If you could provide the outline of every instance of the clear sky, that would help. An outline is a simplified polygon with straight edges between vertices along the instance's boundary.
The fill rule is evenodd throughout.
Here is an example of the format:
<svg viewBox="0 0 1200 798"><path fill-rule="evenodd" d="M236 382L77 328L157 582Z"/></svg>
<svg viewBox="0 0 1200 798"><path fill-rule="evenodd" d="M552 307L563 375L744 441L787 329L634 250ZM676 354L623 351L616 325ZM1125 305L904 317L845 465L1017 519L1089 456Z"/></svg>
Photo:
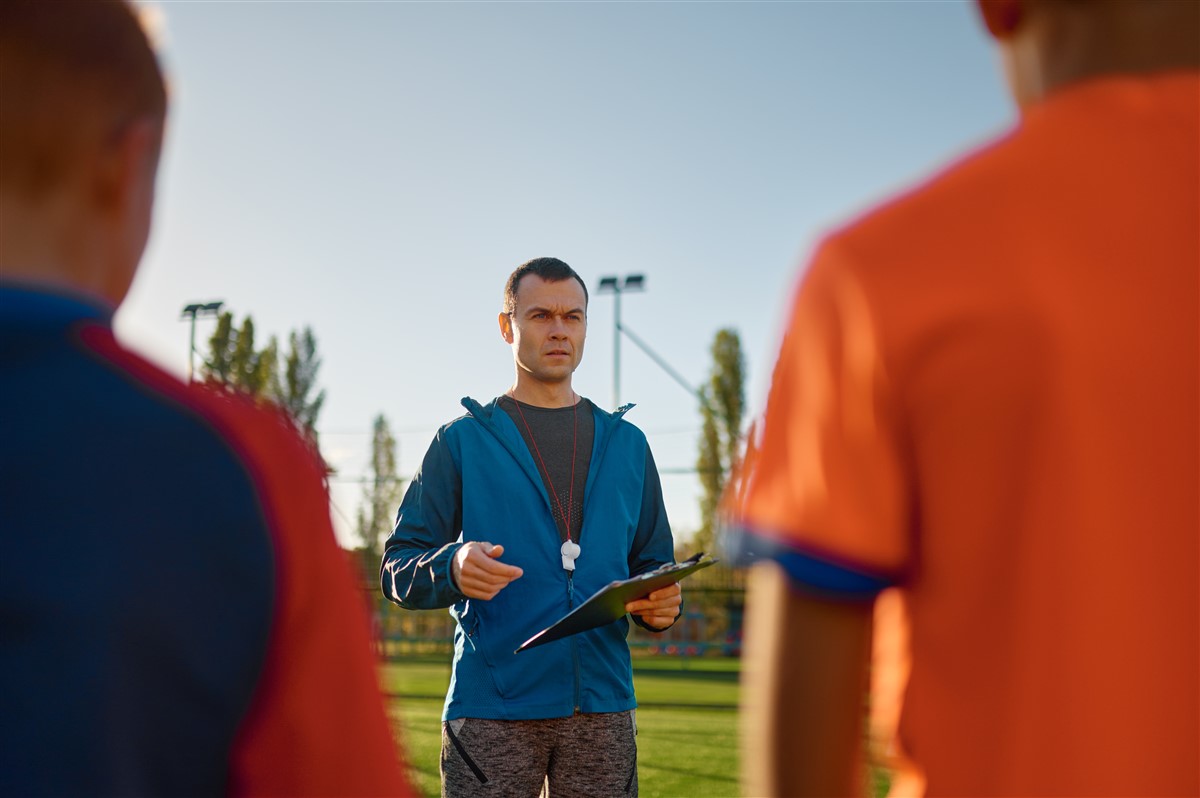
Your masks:
<svg viewBox="0 0 1200 798"><path fill-rule="evenodd" d="M552 255L571 263L593 289L587 349L574 386L605 408L612 405L613 301L594 289L602 275L646 274L646 291L623 299L623 321L694 385L705 380L712 337L723 326L739 330L747 356L749 407L761 409L789 296L819 236L1011 125L1016 117L985 32L968 0L854 2L163 2L147 4L160 23L164 65L172 85L172 105L153 236L133 291L116 318L120 337L180 375L186 368L188 325L179 318L184 304L220 299L240 318L251 313L262 336L311 325L324 360L319 380L329 395L319 423L323 450L339 472L333 485L334 516L342 541L350 545L374 416L383 412L398 435L401 475L414 472L437 426L461 414L460 397L492 398L512 384L514 365L495 323L504 279L529 257ZM622 345L621 401L639 405L626 417L646 431L663 474L668 513L682 538L697 526L699 490L693 467L700 424L696 401L628 341ZM206 339L213 323L201 321L196 337Z"/></svg>

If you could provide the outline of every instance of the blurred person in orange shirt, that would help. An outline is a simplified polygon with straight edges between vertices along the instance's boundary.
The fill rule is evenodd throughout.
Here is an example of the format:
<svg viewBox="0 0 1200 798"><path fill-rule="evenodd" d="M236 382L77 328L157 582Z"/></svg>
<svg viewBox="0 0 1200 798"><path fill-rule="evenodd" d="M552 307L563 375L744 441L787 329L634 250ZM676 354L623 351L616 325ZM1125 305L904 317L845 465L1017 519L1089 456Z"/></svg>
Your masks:
<svg viewBox="0 0 1200 798"><path fill-rule="evenodd" d="M129 290L148 238L167 102L164 78L131 6L120 0L5 0L0 5L0 419L0 529L5 550L0 572L0 795L410 795L377 683L363 602L334 538L320 460L283 415L224 392L182 383L125 349L112 335L112 314Z"/></svg>
<svg viewBox="0 0 1200 798"><path fill-rule="evenodd" d="M1200 4L1188 0L980 0L983 20L1000 48L1021 117L1016 129L823 241L800 283L762 422L729 502L746 552L764 561L749 581L744 716L745 785L752 796L840 795L863 792L864 707L876 596L897 586L907 620L905 667L909 668L899 720L893 793L941 795L1200 795L1200 377Z"/></svg>

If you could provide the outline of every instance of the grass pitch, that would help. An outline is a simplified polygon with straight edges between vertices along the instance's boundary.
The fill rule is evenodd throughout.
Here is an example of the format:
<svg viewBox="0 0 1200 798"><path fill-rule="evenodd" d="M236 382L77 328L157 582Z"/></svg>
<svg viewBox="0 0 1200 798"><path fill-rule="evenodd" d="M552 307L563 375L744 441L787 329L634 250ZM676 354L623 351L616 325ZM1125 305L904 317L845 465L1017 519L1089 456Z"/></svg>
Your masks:
<svg viewBox="0 0 1200 798"><path fill-rule="evenodd" d="M737 711L739 661L731 659L689 659L638 657L634 659L634 677L638 703L639 793L645 798L721 798L738 796ZM423 657L388 663L382 672L385 689L395 697L391 702L391 715L415 785L426 796L439 796L440 714L449 676L449 659Z"/></svg>

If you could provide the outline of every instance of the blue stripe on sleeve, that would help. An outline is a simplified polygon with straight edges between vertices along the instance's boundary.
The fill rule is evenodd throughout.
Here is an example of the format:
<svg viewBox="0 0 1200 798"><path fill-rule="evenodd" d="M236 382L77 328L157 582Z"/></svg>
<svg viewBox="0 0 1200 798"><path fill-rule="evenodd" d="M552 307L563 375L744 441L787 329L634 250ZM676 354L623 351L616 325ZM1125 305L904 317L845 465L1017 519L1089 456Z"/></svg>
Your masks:
<svg viewBox="0 0 1200 798"><path fill-rule="evenodd" d="M798 547L775 538L765 536L745 527L730 527L725 530L724 539L727 556L738 566L747 566L759 561L770 560L780 565L795 585L830 598L853 601L870 599L885 589L898 583L895 576L869 571L806 552Z"/></svg>

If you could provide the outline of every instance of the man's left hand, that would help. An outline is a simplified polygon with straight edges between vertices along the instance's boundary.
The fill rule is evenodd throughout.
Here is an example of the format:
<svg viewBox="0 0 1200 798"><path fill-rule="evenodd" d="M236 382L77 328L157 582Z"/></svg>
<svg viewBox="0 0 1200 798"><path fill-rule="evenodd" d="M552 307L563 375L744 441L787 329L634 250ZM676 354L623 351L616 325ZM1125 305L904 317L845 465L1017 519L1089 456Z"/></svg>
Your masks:
<svg viewBox="0 0 1200 798"><path fill-rule="evenodd" d="M624 606L627 612L640 616L644 623L656 629L664 629L672 625L679 614L679 610L682 600L680 584L676 583L655 591L644 598L629 602Z"/></svg>

